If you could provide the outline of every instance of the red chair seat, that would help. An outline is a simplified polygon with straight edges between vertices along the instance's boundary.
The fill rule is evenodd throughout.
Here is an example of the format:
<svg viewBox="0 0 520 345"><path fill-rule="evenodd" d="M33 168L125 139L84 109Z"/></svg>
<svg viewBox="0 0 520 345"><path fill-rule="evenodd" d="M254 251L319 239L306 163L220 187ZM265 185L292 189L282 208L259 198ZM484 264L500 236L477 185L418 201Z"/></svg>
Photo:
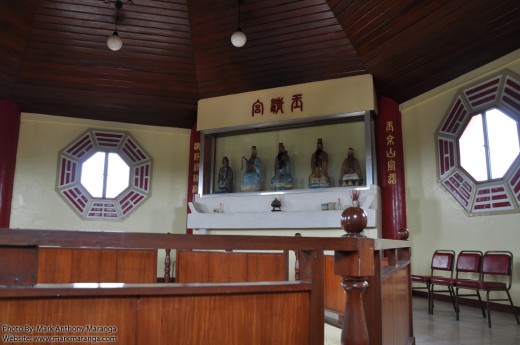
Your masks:
<svg viewBox="0 0 520 345"><path fill-rule="evenodd" d="M432 277L431 279L431 283L437 285L447 285L451 286L455 285L455 279L446 277Z"/></svg>
<svg viewBox="0 0 520 345"><path fill-rule="evenodd" d="M458 288L473 289L487 290L496 289L505 289L507 288L507 284L502 282L484 281L486 282L481 281L467 280L460 280L462 281L457 281L456 285Z"/></svg>
<svg viewBox="0 0 520 345"><path fill-rule="evenodd" d="M412 275L411 280L413 281L411 282L424 283L429 283L431 278L430 276L426 276Z"/></svg>

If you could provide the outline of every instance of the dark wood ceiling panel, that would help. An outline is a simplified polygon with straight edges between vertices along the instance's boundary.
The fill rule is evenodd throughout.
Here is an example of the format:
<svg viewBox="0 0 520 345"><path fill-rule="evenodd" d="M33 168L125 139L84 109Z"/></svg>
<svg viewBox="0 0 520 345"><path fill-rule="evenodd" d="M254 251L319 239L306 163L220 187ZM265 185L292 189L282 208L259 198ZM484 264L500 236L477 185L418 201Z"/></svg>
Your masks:
<svg viewBox="0 0 520 345"><path fill-rule="evenodd" d="M123 118L128 122L154 124L154 118L162 119L157 124L176 127L178 122L189 128L194 123L198 93L187 9L184 2L146 1L146 6L141 6L125 4L119 12L118 31L123 41L123 49L114 53L107 48L106 41L115 29L115 2L77 0L73 2L64 0L48 1L42 0L35 14L15 87L15 95L22 108L34 111L36 105L57 115L87 117L90 110L92 118L115 120Z"/></svg>
<svg viewBox="0 0 520 345"><path fill-rule="evenodd" d="M22 60L26 44L31 27L31 22L38 5L38 0L33 0L29 1L13 1L11 5L3 10L0 10L0 98L12 98L12 90L16 80L18 70Z"/></svg>
<svg viewBox="0 0 520 345"><path fill-rule="evenodd" d="M385 2L376 0L348 2L338 1L330 2L345 31L366 67L374 75L378 91L398 101L402 102L482 65L520 47L519 5L509 1L441 1L421 2L413 1ZM501 23L507 22L500 32L492 30ZM366 14L360 16L361 11Z"/></svg>
<svg viewBox="0 0 520 345"><path fill-rule="evenodd" d="M203 98L369 73L373 75L378 93L403 102L506 54L520 48L520 2L516 0L440 0L436 1L396 0L245 0L241 9L241 26L249 40L243 48L232 47L230 37L238 25L238 0L133 0L133 5L126 2L119 12L117 29L123 41L123 48L115 53L107 48L106 39L114 32L116 17L115 0L18 0L0 2L0 98L11 98L24 111L85 118L188 128L196 122L196 103Z"/></svg>
<svg viewBox="0 0 520 345"><path fill-rule="evenodd" d="M306 82L340 77L357 73L366 73L347 37L325 1L308 0L304 1L246 1L242 7L241 26L248 38L247 44L239 50L230 44L230 37L238 25L238 8L236 4L223 16L213 11L207 11L203 15L199 14L211 0L206 1L194 1L189 3L193 42L197 67L200 97L202 98Z"/></svg>

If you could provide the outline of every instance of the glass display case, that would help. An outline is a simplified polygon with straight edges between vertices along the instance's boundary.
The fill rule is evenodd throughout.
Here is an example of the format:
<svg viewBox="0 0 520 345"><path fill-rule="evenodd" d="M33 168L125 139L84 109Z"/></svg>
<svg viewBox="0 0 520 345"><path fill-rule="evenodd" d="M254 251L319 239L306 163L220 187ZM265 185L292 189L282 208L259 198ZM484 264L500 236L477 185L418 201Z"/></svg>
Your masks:
<svg viewBox="0 0 520 345"><path fill-rule="evenodd" d="M261 127L233 129L225 131L201 133L201 157L199 175L199 197L209 197L218 194L272 194L309 193L334 189L368 189L375 182L374 129L372 112L368 111L323 117L297 122L278 123L274 126L265 125ZM325 166L325 172L328 176L328 183L318 183L315 172L317 163ZM254 182L247 176L249 168L257 178ZM252 159L253 149L256 149L256 160ZM285 183L288 172L292 182Z"/></svg>

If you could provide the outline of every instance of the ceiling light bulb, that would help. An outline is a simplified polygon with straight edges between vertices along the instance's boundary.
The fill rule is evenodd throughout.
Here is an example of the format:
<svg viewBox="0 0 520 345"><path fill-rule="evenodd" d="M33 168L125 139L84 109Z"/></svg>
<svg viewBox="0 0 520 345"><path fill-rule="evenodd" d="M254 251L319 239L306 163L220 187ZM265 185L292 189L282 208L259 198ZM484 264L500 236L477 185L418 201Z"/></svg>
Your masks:
<svg viewBox="0 0 520 345"><path fill-rule="evenodd" d="M118 31L115 31L112 36L110 36L107 40L107 45L111 50L116 51L120 50L122 46L122 41L117 32Z"/></svg>
<svg viewBox="0 0 520 345"><path fill-rule="evenodd" d="M243 33L239 27L236 31L232 34L231 39L232 44L236 47L243 47L247 41L247 38L244 32Z"/></svg>

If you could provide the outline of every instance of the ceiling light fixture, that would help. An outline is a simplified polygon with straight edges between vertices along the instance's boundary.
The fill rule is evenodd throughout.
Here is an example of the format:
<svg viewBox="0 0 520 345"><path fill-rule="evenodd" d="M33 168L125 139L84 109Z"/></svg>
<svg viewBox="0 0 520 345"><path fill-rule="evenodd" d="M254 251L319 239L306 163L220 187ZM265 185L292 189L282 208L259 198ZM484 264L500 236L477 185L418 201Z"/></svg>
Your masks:
<svg viewBox="0 0 520 345"><path fill-rule="evenodd" d="M247 41L247 38L245 34L241 29L240 24L241 4L242 4L244 0L237 0L238 4L238 26L236 31L232 34L231 39L231 43L236 47L240 47L244 46Z"/></svg>
<svg viewBox="0 0 520 345"><path fill-rule="evenodd" d="M118 34L117 28L118 20L118 16L119 10L123 7L123 3L121 0L117 0L115 1L116 13L116 20L115 29L112 36L110 36L107 40L107 44L108 48L114 51L117 51L121 49L122 45L123 44L121 39Z"/></svg>

